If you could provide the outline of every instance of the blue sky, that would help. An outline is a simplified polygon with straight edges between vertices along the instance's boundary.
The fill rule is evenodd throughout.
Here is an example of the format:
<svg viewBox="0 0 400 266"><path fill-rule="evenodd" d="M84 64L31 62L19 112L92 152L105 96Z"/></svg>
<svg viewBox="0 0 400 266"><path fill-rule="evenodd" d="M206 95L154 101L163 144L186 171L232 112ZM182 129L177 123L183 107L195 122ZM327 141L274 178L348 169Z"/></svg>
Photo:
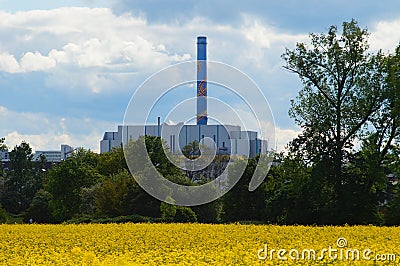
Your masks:
<svg viewBox="0 0 400 266"><path fill-rule="evenodd" d="M268 100L275 118L277 140L280 149L300 131L287 114L291 102L301 87L298 78L282 69L283 62L280 56L286 48L293 48L296 42L306 41L310 32L326 32L330 25L338 25L353 18L370 31L371 50L393 51L400 40L400 1L323 1L319 0L297 1L261 1L249 0L234 4L227 0L179 1L81 0L58 1L54 0L28 1L17 0L11 1L0 0L0 136L5 137L7 144L11 147L26 139L35 150L56 149L63 143L99 151L99 141L105 131L116 130L116 126L122 122L125 109L135 89L152 74L165 67L196 58L196 35L208 35L208 58L234 66L250 76L259 86ZM235 99L210 89L209 95L223 98L235 105Z"/></svg>

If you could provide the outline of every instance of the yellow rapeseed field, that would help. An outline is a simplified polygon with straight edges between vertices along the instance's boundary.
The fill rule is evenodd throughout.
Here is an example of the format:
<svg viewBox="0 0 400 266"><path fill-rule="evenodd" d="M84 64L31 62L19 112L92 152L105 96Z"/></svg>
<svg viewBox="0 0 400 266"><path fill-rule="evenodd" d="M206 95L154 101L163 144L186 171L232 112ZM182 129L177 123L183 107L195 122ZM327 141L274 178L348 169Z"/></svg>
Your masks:
<svg viewBox="0 0 400 266"><path fill-rule="evenodd" d="M221 225L197 224L126 224L52 225L0 225L0 265L177 265L370 265L400 265L400 228L396 227L355 226L335 227L278 226L272 225L241 225L237 224Z"/></svg>

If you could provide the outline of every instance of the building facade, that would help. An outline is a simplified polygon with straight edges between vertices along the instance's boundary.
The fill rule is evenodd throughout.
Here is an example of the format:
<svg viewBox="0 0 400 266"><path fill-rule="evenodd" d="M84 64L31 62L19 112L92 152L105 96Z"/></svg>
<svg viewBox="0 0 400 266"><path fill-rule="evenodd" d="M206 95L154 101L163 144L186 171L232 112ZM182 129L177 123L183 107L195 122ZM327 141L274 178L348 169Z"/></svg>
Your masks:
<svg viewBox="0 0 400 266"><path fill-rule="evenodd" d="M7 151L0 151L0 159L2 162L6 162L10 161L9 152Z"/></svg>
<svg viewBox="0 0 400 266"><path fill-rule="evenodd" d="M121 147L122 143L127 143L131 140L135 141L141 136L161 136L166 142L171 152L176 153L191 142L196 141L207 146L209 146L204 142L205 138L210 138L215 144L218 154L224 154L236 156L244 156L253 157L261 153L265 153L267 146L267 142L258 138L257 132L253 131L242 131L240 126L228 125L185 125L182 123L175 125L171 125L164 123L159 125L133 126L118 126L117 132L105 132L103 138L100 142L100 153L109 152L114 147Z"/></svg>
<svg viewBox="0 0 400 266"><path fill-rule="evenodd" d="M69 157L74 150L74 148L68 145L62 144L60 150L37 151L35 151L33 159L35 161L40 160L40 156L43 155L46 159L47 162L60 162L64 160Z"/></svg>

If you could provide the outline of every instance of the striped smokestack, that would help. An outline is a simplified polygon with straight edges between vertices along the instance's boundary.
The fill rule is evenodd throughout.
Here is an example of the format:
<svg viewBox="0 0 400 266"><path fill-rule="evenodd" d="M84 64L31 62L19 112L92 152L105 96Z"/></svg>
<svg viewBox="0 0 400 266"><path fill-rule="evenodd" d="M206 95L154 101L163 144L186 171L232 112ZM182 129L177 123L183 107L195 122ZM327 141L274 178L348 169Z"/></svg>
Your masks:
<svg viewBox="0 0 400 266"><path fill-rule="evenodd" d="M206 48L207 42L207 38L203 36L199 36L197 39L197 125L207 125L207 79L207 53Z"/></svg>

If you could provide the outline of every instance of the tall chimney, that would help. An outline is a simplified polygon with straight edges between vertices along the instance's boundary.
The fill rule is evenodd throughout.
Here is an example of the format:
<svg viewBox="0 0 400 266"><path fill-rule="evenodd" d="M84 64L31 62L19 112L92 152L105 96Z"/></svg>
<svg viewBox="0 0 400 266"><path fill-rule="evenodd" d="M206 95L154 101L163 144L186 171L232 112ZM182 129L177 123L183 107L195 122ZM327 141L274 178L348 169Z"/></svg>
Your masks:
<svg viewBox="0 0 400 266"><path fill-rule="evenodd" d="M203 36L199 36L197 39L197 125L207 125L207 79L207 53L206 48L207 42L207 38Z"/></svg>

